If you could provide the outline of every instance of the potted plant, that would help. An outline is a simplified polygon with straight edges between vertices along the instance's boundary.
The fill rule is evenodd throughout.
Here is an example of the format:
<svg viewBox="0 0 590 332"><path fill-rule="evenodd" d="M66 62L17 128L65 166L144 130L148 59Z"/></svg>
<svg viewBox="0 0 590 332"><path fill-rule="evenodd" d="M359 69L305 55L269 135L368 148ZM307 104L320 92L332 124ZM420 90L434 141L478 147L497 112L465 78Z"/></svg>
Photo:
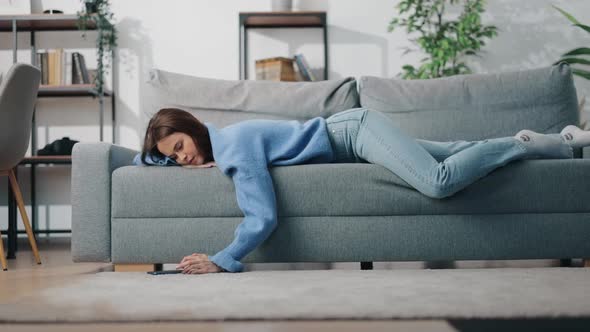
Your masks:
<svg viewBox="0 0 590 332"><path fill-rule="evenodd" d="M566 62L569 64L586 65L590 65L590 59L583 57L590 55L590 47L578 47L562 55L562 58L555 62L554 64L561 62ZM552 6L556 9L566 17L570 21L574 24L572 25L584 30L585 31L590 33L590 26L582 24L575 18L570 14L556 6ZM572 74L576 75L583 78L590 80L590 73L589 71L577 68L572 68Z"/></svg>
<svg viewBox="0 0 590 332"><path fill-rule="evenodd" d="M97 12L98 10L95 0L84 0L85 8L86 13L92 14Z"/></svg>
<svg viewBox="0 0 590 332"><path fill-rule="evenodd" d="M590 81L590 71L578 68L578 66L584 66L581 68L585 68L590 65L590 59L587 57L590 56L590 47L586 47L582 46L571 50L562 55L560 59L553 63L554 65L561 62L565 62L571 65L573 64L577 67L572 67L572 74ZM584 95L581 99L579 106L580 115L581 115L579 127L585 130L590 130L589 114L584 109L584 105L586 101L586 97ZM585 31L590 33L590 26L582 24L575 18L572 15L558 7L553 5L553 7L566 17L575 26Z"/></svg>
<svg viewBox="0 0 590 332"><path fill-rule="evenodd" d="M98 95L103 95L104 91L104 79L105 75L108 71L109 65L109 59L112 60L114 50L117 45L117 31L113 21L113 14L110 9L110 5L109 0L82 0L84 3L84 10L77 12L78 18L78 28L83 31L83 37L86 38L86 32L89 22L93 22L96 28L98 34L96 39L97 59L97 73L94 82Z"/></svg>
<svg viewBox="0 0 590 332"><path fill-rule="evenodd" d="M481 15L484 11L485 0L401 0L396 7L399 11L399 16L392 18L387 30L391 32L398 27L406 27L407 33L415 32L419 34L419 38L410 40L418 43L422 51L429 56L421 60L422 64L418 69L411 65L405 65L403 67L403 79L425 79L471 73L469 67L461 60L464 56L475 55L485 44L485 38L491 38L497 35L497 28L493 26L486 26L481 23ZM451 20L445 17L445 9L447 5L454 5L463 2L463 10L457 19Z"/></svg>

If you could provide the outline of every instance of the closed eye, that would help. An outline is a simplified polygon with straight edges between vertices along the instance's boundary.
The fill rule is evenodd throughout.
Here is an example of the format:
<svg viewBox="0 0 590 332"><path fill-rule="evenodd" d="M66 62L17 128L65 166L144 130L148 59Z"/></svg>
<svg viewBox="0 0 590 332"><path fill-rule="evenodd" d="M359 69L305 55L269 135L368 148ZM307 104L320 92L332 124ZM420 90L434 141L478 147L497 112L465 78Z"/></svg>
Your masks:
<svg viewBox="0 0 590 332"><path fill-rule="evenodd" d="M178 142L175 147L174 150L175 151L179 151L182 147L182 143L180 142ZM176 154L172 154L174 155L169 156L169 158L174 159L178 158L177 157Z"/></svg>

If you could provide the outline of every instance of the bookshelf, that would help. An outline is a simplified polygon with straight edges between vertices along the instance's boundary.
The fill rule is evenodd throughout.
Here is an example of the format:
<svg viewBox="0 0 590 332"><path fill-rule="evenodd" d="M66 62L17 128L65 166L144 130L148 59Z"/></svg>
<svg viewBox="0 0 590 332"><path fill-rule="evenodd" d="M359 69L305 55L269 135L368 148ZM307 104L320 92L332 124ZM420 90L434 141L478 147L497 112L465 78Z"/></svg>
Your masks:
<svg viewBox="0 0 590 332"><path fill-rule="evenodd" d="M327 13L318 11L292 11L288 12L239 12L239 75L240 79L248 79L248 29L253 28L262 29L285 28L294 28L298 29L307 28L321 28L323 32L324 60L324 80L328 80L328 44L327 21Z"/></svg>
<svg viewBox="0 0 590 332"><path fill-rule="evenodd" d="M77 15L59 14L32 14L28 15L0 15L0 32L24 32L47 31L69 31L78 30L77 25ZM93 22L88 22L88 30L95 30L96 28Z"/></svg>
<svg viewBox="0 0 590 332"><path fill-rule="evenodd" d="M30 33L31 64L38 66L36 54L36 32L47 31L78 31L78 15L60 14L31 14L29 15L0 15L0 32L12 33L12 43L13 63L17 63L18 37L18 32L26 32ZM115 143L115 91L105 90L103 94L98 94L93 84L75 84L73 85L41 85L38 92L38 98L82 98L87 97L99 100L99 133L100 141L103 141L104 114L104 101L105 97L111 98L112 142ZM47 166L60 165L71 165L72 160L71 156L36 156L37 150L35 111L33 115L31 141L31 155L24 158L18 165L30 165L31 201L31 220L34 233L68 233L72 230L60 230L54 229L38 230L36 216L35 177L35 166L43 164ZM9 213L7 258L14 258L17 247L17 225L16 204L9 185ZM88 22L87 30L96 30L96 25L92 22ZM116 69L114 60L112 66L112 73ZM17 176L18 167L13 170ZM114 87L114 75L111 82Z"/></svg>
<svg viewBox="0 0 590 332"><path fill-rule="evenodd" d="M77 84L75 85L41 85L39 90L38 97L88 97L99 96L96 92L93 84ZM104 96L112 96L112 92L109 90L104 90Z"/></svg>
<svg viewBox="0 0 590 332"><path fill-rule="evenodd" d="M53 164L71 164L71 160L72 160L71 156L67 155L63 155L59 156L57 155L55 156L32 156L26 157L22 160L21 164L48 164L46 163Z"/></svg>

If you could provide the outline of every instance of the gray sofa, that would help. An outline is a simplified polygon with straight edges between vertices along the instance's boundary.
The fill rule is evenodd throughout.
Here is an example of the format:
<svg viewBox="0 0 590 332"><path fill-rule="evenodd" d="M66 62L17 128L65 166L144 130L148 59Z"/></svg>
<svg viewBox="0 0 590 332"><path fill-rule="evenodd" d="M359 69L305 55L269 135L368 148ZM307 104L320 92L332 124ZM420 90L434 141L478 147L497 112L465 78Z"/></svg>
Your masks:
<svg viewBox="0 0 590 332"><path fill-rule="evenodd" d="M436 200L423 195L383 167L367 163L318 164L271 167L278 207L279 225L266 241L243 259L242 263L265 262L334 262L425 261L590 258L590 162L587 150L576 149L574 160L519 160L498 169L451 197ZM147 98L143 106L149 116L161 106L175 106L189 110L203 121L212 123L219 128L238 121L255 118L304 120L316 116L327 117L337 112L360 106L385 112L416 138L441 141L481 139L513 135L524 128L546 133L557 133L566 125L579 123L576 92L569 65L563 64L524 71L458 76L438 79L409 81L372 77L348 78L319 82L277 82L213 80L154 70L142 90ZM112 262L116 264L148 264L177 263L183 256L196 252L212 255L229 244L243 215L237 204L233 183L216 168L186 169L179 167L145 167L132 165L132 160L138 151L109 143L77 143L73 149L72 190L72 255L75 262Z"/></svg>

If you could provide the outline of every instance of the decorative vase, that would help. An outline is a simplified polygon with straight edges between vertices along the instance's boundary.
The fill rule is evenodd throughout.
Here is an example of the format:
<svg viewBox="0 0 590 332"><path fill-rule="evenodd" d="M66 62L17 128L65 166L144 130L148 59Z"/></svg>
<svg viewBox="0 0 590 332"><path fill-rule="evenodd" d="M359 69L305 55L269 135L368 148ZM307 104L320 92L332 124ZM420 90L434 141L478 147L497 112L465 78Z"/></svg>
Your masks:
<svg viewBox="0 0 590 332"><path fill-rule="evenodd" d="M272 11L291 11L292 9L292 0L272 0Z"/></svg>

